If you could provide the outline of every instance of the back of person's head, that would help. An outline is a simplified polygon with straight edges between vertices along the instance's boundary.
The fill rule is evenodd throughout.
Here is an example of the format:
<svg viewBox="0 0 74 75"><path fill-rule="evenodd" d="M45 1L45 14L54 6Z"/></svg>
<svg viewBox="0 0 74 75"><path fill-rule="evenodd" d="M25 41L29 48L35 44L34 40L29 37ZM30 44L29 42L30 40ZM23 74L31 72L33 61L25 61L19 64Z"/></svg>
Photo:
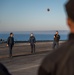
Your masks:
<svg viewBox="0 0 74 75"><path fill-rule="evenodd" d="M68 1L65 6L66 7L66 11L69 18L73 21L74 21L74 0L68 0Z"/></svg>

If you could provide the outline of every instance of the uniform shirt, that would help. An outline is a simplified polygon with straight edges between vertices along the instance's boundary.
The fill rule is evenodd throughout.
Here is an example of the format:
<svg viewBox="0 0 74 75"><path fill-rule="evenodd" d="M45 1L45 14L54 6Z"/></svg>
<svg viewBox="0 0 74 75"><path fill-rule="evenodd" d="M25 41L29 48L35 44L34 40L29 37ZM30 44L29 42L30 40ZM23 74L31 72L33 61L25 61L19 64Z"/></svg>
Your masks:
<svg viewBox="0 0 74 75"><path fill-rule="evenodd" d="M36 40L34 36L31 36L29 40L30 43L33 44L37 41Z"/></svg>
<svg viewBox="0 0 74 75"><path fill-rule="evenodd" d="M9 44L14 45L14 38L12 37L8 37L7 44L9 45L11 45Z"/></svg>
<svg viewBox="0 0 74 75"><path fill-rule="evenodd" d="M72 32L69 36L69 40L61 45L58 49L54 50L48 55L45 57L39 69L38 74L39 75L74 75L74 35Z"/></svg>
<svg viewBox="0 0 74 75"><path fill-rule="evenodd" d="M54 41L58 42L60 39L60 35L55 34L54 37Z"/></svg>

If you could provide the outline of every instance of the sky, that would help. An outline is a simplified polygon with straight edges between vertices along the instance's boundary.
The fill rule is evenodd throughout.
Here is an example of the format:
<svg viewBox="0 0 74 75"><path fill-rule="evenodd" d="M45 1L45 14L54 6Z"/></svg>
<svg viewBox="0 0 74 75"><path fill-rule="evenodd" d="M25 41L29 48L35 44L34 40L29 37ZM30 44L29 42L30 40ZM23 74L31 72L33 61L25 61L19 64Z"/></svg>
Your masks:
<svg viewBox="0 0 74 75"><path fill-rule="evenodd" d="M67 0L0 0L0 32L2 31L6 31L4 32L9 31L42 31L57 30L68 30L68 28L66 22L66 15L64 5L65 4ZM47 10L49 7L50 11L48 12Z"/></svg>

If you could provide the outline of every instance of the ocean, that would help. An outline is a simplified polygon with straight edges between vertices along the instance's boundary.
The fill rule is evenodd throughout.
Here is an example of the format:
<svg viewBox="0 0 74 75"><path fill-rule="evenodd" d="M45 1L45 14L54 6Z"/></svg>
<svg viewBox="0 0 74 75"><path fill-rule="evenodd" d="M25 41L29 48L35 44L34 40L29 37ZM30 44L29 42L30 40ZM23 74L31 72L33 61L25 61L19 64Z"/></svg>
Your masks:
<svg viewBox="0 0 74 75"><path fill-rule="evenodd" d="M14 32L14 40L17 41L28 41L30 36L30 33L33 33L37 41L45 41L49 40L49 41L53 40L53 39L55 32L56 31L32 31L34 32L30 31L32 32L29 31L27 32ZM60 39L61 40L67 40L68 38L69 31L59 31ZM0 33L0 39L4 40L5 42L9 36L9 33Z"/></svg>

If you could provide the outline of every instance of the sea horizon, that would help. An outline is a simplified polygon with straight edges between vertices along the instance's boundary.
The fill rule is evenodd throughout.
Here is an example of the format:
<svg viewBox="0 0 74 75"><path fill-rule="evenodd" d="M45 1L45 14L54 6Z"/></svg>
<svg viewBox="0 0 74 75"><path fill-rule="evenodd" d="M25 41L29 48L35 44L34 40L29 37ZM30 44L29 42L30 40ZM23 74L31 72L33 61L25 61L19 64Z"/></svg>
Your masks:
<svg viewBox="0 0 74 75"><path fill-rule="evenodd" d="M15 34L26 34L24 33L28 34L32 33L39 34L47 34L51 33L51 34L56 32L57 31L60 33L64 33L62 32L67 33L71 32L68 30L47 30L39 31L41 30L37 31L38 30L34 31L0 31L0 34L10 34L8 33L13 32Z"/></svg>
<svg viewBox="0 0 74 75"><path fill-rule="evenodd" d="M30 33L34 33L34 37L35 36L37 41L42 40L42 41L45 40L53 40L54 35L56 31L57 30L52 30L50 31L24 31L20 32L22 31L14 32L13 31L15 41L28 41L30 36ZM59 32L60 37L61 35L61 39L59 40L67 40L68 38L69 31L67 30L58 30ZM10 32L5 32L7 33L0 33L0 39L2 39L6 41L9 36Z"/></svg>

